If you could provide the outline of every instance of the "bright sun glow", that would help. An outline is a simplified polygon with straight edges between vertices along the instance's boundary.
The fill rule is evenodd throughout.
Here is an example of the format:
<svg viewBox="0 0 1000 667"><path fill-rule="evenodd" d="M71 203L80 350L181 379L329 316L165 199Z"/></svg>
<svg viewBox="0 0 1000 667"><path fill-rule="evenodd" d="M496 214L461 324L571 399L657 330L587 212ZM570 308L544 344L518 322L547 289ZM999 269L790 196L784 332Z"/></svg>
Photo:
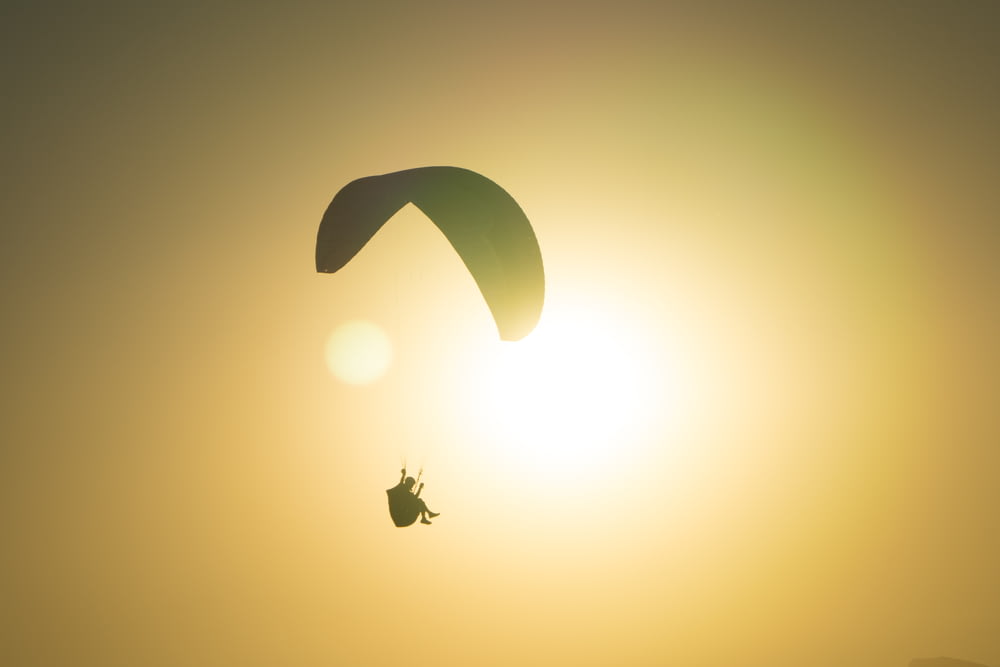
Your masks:
<svg viewBox="0 0 1000 667"><path fill-rule="evenodd" d="M532 474L544 484L560 478L588 481L632 444L651 416L654 364L648 346L637 335L637 331L620 318L583 309L561 309L548 307L536 330L521 342L503 345L489 376L490 432L505 452L513 452L519 472Z"/></svg>
<svg viewBox="0 0 1000 667"><path fill-rule="evenodd" d="M346 383L357 385L370 384L383 376L392 362L393 352L391 341L381 327L368 321L353 320L339 326L330 334L325 347L325 359L330 370L337 378Z"/></svg>

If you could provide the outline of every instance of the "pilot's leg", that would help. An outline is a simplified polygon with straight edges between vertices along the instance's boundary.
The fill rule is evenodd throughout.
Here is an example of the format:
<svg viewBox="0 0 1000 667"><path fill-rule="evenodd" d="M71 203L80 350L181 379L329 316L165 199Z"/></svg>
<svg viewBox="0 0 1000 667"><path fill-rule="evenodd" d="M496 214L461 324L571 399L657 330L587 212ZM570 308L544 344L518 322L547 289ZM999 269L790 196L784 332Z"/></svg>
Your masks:
<svg viewBox="0 0 1000 667"><path fill-rule="evenodd" d="M421 519L421 523L426 524L430 524L428 517L433 518L439 515L439 513L435 513L430 511L425 503L422 499L418 499L420 511Z"/></svg>

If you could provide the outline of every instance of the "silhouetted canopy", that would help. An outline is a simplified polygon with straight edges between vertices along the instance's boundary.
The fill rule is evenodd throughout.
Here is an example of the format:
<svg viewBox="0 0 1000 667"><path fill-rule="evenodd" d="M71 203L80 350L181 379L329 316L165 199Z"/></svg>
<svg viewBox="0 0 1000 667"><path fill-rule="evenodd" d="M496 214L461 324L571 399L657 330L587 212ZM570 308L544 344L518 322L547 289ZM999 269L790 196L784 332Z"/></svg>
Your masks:
<svg viewBox="0 0 1000 667"><path fill-rule="evenodd" d="M413 203L436 224L455 249L472 275L493 315L501 338L505 340L519 340L531 332L539 319L544 298L544 275L540 250L530 223L516 201L496 183L473 171L450 166L432 166L361 178L350 182L337 193L324 214L318 232L316 251L317 272L333 273L347 264L388 220L407 203Z"/></svg>

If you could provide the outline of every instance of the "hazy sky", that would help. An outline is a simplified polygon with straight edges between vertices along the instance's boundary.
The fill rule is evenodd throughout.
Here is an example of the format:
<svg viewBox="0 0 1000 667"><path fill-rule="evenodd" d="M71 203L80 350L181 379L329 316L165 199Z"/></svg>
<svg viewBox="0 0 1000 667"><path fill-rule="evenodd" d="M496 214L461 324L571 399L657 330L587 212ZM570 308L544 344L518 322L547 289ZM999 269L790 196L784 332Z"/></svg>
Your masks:
<svg viewBox="0 0 1000 667"><path fill-rule="evenodd" d="M1000 666L1000 354L1000 46L1000 10L991 2L902 2L801 9L800 3L430 2L413 3L3 3L0 18L3 199L0 460L0 663L15 665L645 665L797 667L904 666L913 657L947 655ZM313 252L318 221L336 190L357 177L427 165L458 165L489 176L516 197L535 227L547 271L547 301L538 330L521 343L502 343L474 282L440 233L412 207L401 212L348 267L333 276L314 273ZM394 357L384 377L364 387L341 383L327 368L323 350L334 328L351 320L371 321L389 337ZM396 529L383 496L405 459L412 471L422 466L435 525Z"/></svg>

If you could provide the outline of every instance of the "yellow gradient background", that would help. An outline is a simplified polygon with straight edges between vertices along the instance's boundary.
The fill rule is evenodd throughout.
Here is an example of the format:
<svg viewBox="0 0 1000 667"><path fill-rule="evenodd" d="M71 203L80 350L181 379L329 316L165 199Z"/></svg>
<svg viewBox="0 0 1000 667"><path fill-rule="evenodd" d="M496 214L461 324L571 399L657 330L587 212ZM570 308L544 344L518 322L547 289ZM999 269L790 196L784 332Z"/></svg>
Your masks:
<svg viewBox="0 0 1000 667"><path fill-rule="evenodd" d="M97 4L64 7L9 3L0 10L3 138L0 490L0 663L12 665L647 665L789 667L903 667L914 657L947 655L1000 666L1000 360L999 11L989 2L803 7L801 3L429 2ZM516 198L535 227L547 270L547 301L537 332L520 343L502 343L475 284L442 235L412 206L401 211L352 262L335 276L314 273L313 250L319 219L336 190L354 178L424 165L457 165L488 175ZM389 338L386 374L364 385L341 382L328 369L327 345L334 328L352 321L372 322ZM412 472L422 466L435 525L395 529L384 500L404 458Z"/></svg>

